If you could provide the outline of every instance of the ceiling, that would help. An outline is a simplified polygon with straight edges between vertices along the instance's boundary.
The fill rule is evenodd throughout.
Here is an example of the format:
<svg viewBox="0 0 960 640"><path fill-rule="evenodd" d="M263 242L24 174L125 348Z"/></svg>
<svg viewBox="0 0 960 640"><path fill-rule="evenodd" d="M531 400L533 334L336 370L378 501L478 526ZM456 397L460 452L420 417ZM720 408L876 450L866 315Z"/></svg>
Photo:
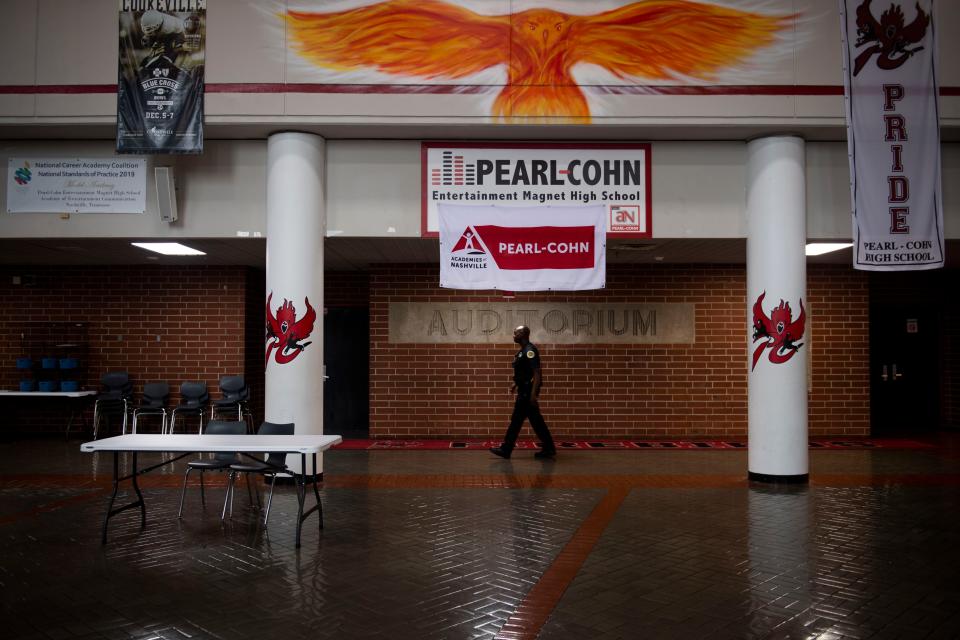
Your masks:
<svg viewBox="0 0 960 640"><path fill-rule="evenodd" d="M136 265L155 264L241 266L264 268L266 257L266 240L261 238L177 239L185 244L205 252L205 256L160 256L130 245L139 238L32 238L26 239L0 238L0 265ZM657 239L647 240L609 239L607 246L607 264L746 264L746 239ZM394 264L437 264L439 260L438 239L404 238L335 238L326 238L324 245L325 266L328 270L345 271L363 271L377 265ZM852 264L851 248L820 256L806 258L809 264ZM960 267L960 240L947 242L947 268Z"/></svg>

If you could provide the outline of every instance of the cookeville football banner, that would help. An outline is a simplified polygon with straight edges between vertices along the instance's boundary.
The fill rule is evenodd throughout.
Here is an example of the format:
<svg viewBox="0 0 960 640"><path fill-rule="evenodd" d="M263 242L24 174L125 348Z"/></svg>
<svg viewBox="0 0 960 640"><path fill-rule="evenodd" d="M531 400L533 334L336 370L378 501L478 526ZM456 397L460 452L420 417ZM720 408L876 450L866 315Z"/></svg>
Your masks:
<svg viewBox="0 0 960 640"><path fill-rule="evenodd" d="M440 287L459 289L496 289L509 291L586 290L603 288L605 284L605 267L606 211L604 206L562 207L508 207L441 204L438 209L440 230Z"/></svg>
<svg viewBox="0 0 960 640"><path fill-rule="evenodd" d="M932 0L901 2L894 0L840 0L844 55L848 145L853 220L854 268L878 271L922 270L944 267L944 249L937 77L936 73L937 51Z"/></svg>
<svg viewBox="0 0 960 640"><path fill-rule="evenodd" d="M117 153L203 153L203 114L205 47L205 0L119 0L119 68L117 122Z"/></svg>

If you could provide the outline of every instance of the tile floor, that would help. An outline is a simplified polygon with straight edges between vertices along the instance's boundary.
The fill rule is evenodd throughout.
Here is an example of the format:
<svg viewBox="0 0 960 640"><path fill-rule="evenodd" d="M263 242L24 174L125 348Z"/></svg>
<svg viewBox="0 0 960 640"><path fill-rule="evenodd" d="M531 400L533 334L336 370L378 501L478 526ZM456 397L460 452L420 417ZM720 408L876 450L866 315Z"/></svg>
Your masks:
<svg viewBox="0 0 960 640"><path fill-rule="evenodd" d="M294 549L295 492L291 486L279 487L267 528L239 490L233 520L220 524L223 479L210 480L204 510L195 483L189 491L183 520L176 519L182 464L168 465L143 478L149 526L141 532L136 510L111 520L108 545L100 546L100 532L110 484L111 455L79 453L79 441L19 439L0 443L0 634L7 640L85 638L137 639L234 638L386 639L845 638L960 638L960 438L944 438L930 450L811 451L811 485L784 489L747 483L745 451L571 451L552 462L538 462L521 450L508 462L481 451L333 451L325 455L324 530L312 519L305 524L302 549ZM162 458L143 455L143 464Z"/></svg>

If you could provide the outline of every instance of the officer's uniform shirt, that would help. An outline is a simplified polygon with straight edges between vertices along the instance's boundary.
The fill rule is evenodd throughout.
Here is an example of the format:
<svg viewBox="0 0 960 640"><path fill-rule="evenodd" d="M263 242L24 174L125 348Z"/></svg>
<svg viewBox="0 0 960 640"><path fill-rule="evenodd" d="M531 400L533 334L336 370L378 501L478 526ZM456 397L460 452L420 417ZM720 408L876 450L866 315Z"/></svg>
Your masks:
<svg viewBox="0 0 960 640"><path fill-rule="evenodd" d="M533 343L529 343L517 352L513 361L514 377L514 381L517 386L519 391L529 394L532 390L532 384L535 371L540 369L540 362L539 351Z"/></svg>

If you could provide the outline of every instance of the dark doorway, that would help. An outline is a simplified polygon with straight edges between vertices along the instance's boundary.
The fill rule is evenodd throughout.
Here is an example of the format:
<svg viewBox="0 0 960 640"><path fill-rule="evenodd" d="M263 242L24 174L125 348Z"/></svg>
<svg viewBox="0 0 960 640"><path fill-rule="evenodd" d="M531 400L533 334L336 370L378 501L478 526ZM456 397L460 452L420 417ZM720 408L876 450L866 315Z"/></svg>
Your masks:
<svg viewBox="0 0 960 640"><path fill-rule="evenodd" d="M871 428L873 435L893 435L906 436L928 433L938 429L939 411L938 316L930 305L911 304L879 303L871 306L870 321Z"/></svg>
<svg viewBox="0 0 960 640"><path fill-rule="evenodd" d="M365 308L331 308L326 309L324 320L324 348L326 372L327 377L324 388L324 433L341 435L345 438L367 438L369 433L369 311Z"/></svg>

